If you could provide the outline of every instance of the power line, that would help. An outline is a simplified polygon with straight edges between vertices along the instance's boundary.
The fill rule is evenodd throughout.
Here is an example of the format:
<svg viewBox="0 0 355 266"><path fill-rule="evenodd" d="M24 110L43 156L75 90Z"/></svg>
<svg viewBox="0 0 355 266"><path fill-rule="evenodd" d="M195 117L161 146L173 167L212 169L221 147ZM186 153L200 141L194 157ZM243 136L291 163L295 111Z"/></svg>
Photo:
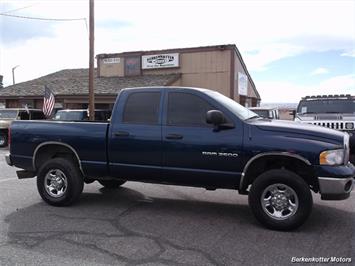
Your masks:
<svg viewBox="0 0 355 266"><path fill-rule="evenodd" d="M10 10L8 10L4 12L1 13L5 14L12 13L17 11L29 8L34 6L36 4L31 4L33 5L30 5L23 7Z"/></svg>
<svg viewBox="0 0 355 266"><path fill-rule="evenodd" d="M12 17L16 18L27 19L35 20L50 21L78 21L82 20L86 22L86 18L48 18L34 17L24 16L9 14L4 13L0 13L0 16Z"/></svg>

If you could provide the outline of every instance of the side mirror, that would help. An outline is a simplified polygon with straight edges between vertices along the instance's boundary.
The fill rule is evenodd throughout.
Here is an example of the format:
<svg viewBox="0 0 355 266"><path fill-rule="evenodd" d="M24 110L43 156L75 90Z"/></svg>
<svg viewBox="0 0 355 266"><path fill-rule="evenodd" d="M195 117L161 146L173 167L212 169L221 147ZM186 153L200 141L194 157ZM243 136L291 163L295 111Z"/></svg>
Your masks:
<svg viewBox="0 0 355 266"><path fill-rule="evenodd" d="M207 112L206 117L206 122L209 124L211 124L217 127L225 123L226 123L226 119L224 115L221 111L217 110L211 110Z"/></svg>

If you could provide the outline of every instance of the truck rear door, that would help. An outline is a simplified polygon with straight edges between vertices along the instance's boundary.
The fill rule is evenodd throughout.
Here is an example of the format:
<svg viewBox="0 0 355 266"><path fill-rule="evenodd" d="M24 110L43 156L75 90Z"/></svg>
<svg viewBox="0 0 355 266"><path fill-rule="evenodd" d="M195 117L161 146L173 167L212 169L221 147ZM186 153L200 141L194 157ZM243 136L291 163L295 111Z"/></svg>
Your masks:
<svg viewBox="0 0 355 266"><path fill-rule="evenodd" d="M109 133L108 147L110 175L118 178L134 180L153 180L159 178L161 174L162 154L161 116L162 100L162 94L160 89L146 89L138 90L124 90L120 95L114 110Z"/></svg>

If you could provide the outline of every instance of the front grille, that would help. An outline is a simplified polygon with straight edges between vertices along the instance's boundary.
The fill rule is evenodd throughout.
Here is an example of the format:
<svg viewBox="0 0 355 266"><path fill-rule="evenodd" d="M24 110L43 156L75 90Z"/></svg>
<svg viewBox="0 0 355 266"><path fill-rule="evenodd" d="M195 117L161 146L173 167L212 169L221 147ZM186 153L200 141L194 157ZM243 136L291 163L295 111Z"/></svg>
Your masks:
<svg viewBox="0 0 355 266"><path fill-rule="evenodd" d="M309 124L312 124L320 126L327 127L332 129L341 130L345 129L345 123L340 121L338 122L313 122Z"/></svg>
<svg viewBox="0 0 355 266"><path fill-rule="evenodd" d="M337 130L355 130L353 129L346 129L345 124L351 122L349 121L301 121L304 123L320 126L329 128Z"/></svg>

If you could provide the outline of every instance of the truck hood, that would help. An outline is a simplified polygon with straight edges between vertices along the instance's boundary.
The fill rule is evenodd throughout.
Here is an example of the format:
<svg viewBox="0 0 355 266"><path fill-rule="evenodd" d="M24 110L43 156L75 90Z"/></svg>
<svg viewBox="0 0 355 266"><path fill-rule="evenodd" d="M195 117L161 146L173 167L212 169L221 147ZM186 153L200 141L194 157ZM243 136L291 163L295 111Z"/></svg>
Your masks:
<svg viewBox="0 0 355 266"><path fill-rule="evenodd" d="M327 139L333 142L335 141L342 145L344 138L344 133L324 127L290 121L274 120L262 119L258 119L251 122L255 126L262 130L269 131L284 133L289 133L299 135L300 138L319 138L319 140L323 139Z"/></svg>

